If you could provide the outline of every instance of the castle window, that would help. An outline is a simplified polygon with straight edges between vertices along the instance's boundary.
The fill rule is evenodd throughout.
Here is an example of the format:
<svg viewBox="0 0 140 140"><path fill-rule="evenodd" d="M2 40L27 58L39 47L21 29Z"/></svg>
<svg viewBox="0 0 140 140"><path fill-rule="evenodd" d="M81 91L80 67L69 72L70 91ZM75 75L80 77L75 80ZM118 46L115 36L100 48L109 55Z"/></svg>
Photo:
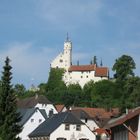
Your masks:
<svg viewBox="0 0 140 140"><path fill-rule="evenodd" d="M85 77L88 78L88 75Z"/></svg>
<svg viewBox="0 0 140 140"><path fill-rule="evenodd" d="M80 77L83 78L83 76Z"/></svg>
<svg viewBox="0 0 140 140"><path fill-rule="evenodd" d="M63 61L61 58L60 60L61 64Z"/></svg>

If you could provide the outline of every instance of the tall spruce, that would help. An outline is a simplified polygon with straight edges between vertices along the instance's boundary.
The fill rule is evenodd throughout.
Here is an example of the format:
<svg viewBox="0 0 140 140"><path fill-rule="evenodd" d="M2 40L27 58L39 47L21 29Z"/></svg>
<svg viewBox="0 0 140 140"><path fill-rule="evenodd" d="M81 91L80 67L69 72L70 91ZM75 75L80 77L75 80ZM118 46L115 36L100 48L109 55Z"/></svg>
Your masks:
<svg viewBox="0 0 140 140"><path fill-rule="evenodd" d="M17 113L16 98L12 88L11 82L12 76L11 70L12 68L9 63L10 63L10 59L7 57L5 61L5 67L4 65L3 70L1 80L0 101L0 138L3 140L19 140L18 134L21 132L21 126L18 125L18 124L21 119L20 115L21 114Z"/></svg>

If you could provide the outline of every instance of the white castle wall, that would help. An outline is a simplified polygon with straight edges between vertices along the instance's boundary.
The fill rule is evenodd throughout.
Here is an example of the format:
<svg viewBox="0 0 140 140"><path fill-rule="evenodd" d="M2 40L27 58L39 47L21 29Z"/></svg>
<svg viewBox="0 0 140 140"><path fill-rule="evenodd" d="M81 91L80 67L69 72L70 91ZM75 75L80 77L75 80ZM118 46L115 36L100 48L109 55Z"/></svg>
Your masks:
<svg viewBox="0 0 140 140"><path fill-rule="evenodd" d="M72 60L72 43L70 41L66 41L65 43L64 41L64 49L63 53L61 53L52 61L51 66L53 68L63 68L67 70L69 70L67 69L71 66Z"/></svg>
<svg viewBox="0 0 140 140"><path fill-rule="evenodd" d="M67 72L64 74L63 79L66 84L67 85L71 84L75 84L79 83L79 85L83 88L86 83L92 80L94 80L94 82L96 82L100 80L107 79L107 77L95 77L95 71L87 71L83 72L79 71L75 71L71 72Z"/></svg>

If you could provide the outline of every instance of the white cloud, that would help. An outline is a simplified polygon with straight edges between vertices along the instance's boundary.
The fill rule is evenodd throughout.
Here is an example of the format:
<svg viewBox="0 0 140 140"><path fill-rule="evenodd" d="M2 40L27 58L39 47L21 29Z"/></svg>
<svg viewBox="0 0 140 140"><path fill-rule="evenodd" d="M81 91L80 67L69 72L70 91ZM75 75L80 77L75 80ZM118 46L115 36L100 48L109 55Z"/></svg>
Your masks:
<svg viewBox="0 0 140 140"><path fill-rule="evenodd" d="M4 66L4 61L7 55L11 60L11 64L13 68L13 82L16 83L22 83L26 85L28 88L32 83L30 82L33 82L33 84L38 84L42 82L46 82L48 77L49 67L50 62L56 50L52 50L52 49L46 47L42 47L38 50L37 51L33 48L36 47L31 43L25 43L15 42L17 43L12 43L6 46L5 45L5 50L1 51L0 54L0 58ZM35 80L32 80L33 79Z"/></svg>

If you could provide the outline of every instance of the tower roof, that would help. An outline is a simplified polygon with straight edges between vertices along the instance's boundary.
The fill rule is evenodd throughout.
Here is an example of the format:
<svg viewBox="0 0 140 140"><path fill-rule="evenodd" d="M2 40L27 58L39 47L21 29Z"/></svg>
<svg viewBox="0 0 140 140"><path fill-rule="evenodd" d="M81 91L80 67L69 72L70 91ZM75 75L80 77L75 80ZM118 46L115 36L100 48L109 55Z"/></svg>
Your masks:
<svg viewBox="0 0 140 140"><path fill-rule="evenodd" d="M69 38L69 35L67 31L66 41L64 42L71 42Z"/></svg>

